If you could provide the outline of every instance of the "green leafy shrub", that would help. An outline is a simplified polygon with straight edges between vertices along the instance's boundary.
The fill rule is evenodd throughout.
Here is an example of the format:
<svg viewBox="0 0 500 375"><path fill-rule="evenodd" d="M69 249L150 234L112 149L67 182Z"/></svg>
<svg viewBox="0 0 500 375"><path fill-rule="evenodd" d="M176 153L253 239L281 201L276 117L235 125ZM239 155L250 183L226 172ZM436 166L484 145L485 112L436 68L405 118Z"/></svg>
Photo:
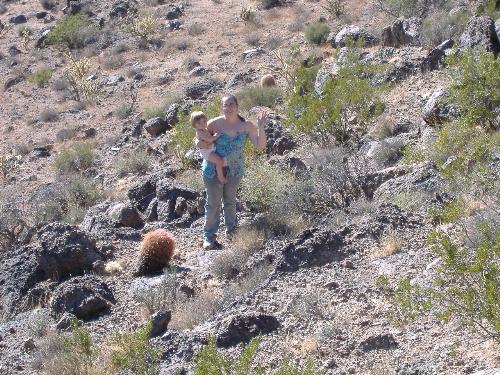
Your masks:
<svg viewBox="0 0 500 375"><path fill-rule="evenodd" d="M320 44L325 43L330 32L329 27L325 23L321 22L316 22L311 24L306 28L305 33L305 37L308 42L312 44Z"/></svg>
<svg viewBox="0 0 500 375"><path fill-rule="evenodd" d="M130 173L134 174L147 172L151 166L151 161L149 156L146 151L138 150L132 150L124 153L117 158L115 164L115 169L119 176L123 176Z"/></svg>
<svg viewBox="0 0 500 375"><path fill-rule="evenodd" d="M275 86L267 87L269 86L251 85L253 86L248 86L243 89L239 91L237 95L240 107L244 111L249 111L253 107L259 106L263 106L267 107L274 108L278 102L282 97L282 92L280 88Z"/></svg>
<svg viewBox="0 0 500 375"><path fill-rule="evenodd" d="M408 278L400 280L395 290L393 300L397 308L395 316L398 322L405 323L414 319L422 314L432 313L439 319L446 322L453 318L457 319L466 325L475 327L488 336L500 342L500 277L498 259L500 255L500 229L494 228L491 224L483 223L478 226L480 231L480 240L468 246L460 244L448 235L436 232L431 235L429 241L435 253L442 262L432 287L423 287L418 284L412 284Z"/></svg>
<svg viewBox="0 0 500 375"><path fill-rule="evenodd" d="M195 360L194 375L223 375L227 374L250 375L256 375L269 374L270 372L265 370L261 365L257 363L255 358L260 344L260 337L256 337L250 341L240 354L233 357L225 355L217 350L215 339L211 339L207 345L198 353ZM305 368L301 369L290 364L290 362L285 360L273 374L278 375L322 375L323 372L315 369L312 362L308 361Z"/></svg>
<svg viewBox="0 0 500 375"><path fill-rule="evenodd" d="M403 17L407 18L410 17L423 17L430 11L434 9L449 9L452 1L446 0L377 0L377 5L380 10L396 18Z"/></svg>
<svg viewBox="0 0 500 375"><path fill-rule="evenodd" d="M63 46L72 49L81 48L85 46L87 37L93 33L97 33L97 29L92 24L90 20L87 16L80 14L73 15L70 15L58 21L53 29L48 33L45 43L59 46Z"/></svg>
<svg viewBox="0 0 500 375"><path fill-rule="evenodd" d="M384 87L377 87L371 84L366 74L376 71L377 67L368 66L355 61L340 68L337 75L326 82L322 90L322 95L318 95L313 89L312 82L308 81L306 76L300 78L305 85L305 90L301 87L294 90L294 94L290 96L288 106L289 113L288 120L289 125L298 133L311 135L321 142L328 143L331 138L338 142L344 142L359 133L365 133L369 121L383 112L384 106L380 99L380 95ZM351 121L355 117L355 124ZM302 74L306 75L306 70Z"/></svg>
<svg viewBox="0 0 500 375"><path fill-rule="evenodd" d="M477 9L477 13L481 15L487 15L493 19L494 20L500 18L500 8L497 0L489 0L481 3Z"/></svg>
<svg viewBox="0 0 500 375"><path fill-rule="evenodd" d="M111 341L110 349L111 366L114 371L123 370L128 370L139 375L157 375L156 366L161 356L161 351L149 343L149 334L152 326L150 322L145 328L133 333L124 333L116 335Z"/></svg>
<svg viewBox="0 0 500 375"><path fill-rule="evenodd" d="M464 12L458 12L452 15L448 12L444 10L439 10L432 13L424 19L422 26L422 37L424 44L430 47L436 46L449 39L457 39L463 31L467 23L469 16Z"/></svg>
<svg viewBox="0 0 500 375"><path fill-rule="evenodd" d="M245 177L242 181L241 186L241 191L242 197L247 204L253 209L264 211L270 208L285 195L288 190L295 184L295 179L291 173L286 171L282 171L278 166L271 165L261 158L258 158L250 164L245 173Z"/></svg>
<svg viewBox="0 0 500 375"><path fill-rule="evenodd" d="M62 151L55 157L53 166L57 174L63 174L71 172L78 172L86 170L92 166L95 158L91 143L75 143L74 145Z"/></svg>
<svg viewBox="0 0 500 375"><path fill-rule="evenodd" d="M48 82L49 82L52 75L52 70L48 68L44 67L46 68L41 68L27 77L27 80L38 87L43 87L47 86Z"/></svg>

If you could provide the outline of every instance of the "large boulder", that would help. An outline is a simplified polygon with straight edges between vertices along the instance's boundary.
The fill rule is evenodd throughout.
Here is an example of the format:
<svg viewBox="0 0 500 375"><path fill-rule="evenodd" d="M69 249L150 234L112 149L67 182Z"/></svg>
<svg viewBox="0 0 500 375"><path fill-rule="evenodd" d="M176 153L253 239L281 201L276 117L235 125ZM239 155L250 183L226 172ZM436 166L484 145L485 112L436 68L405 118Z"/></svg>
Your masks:
<svg viewBox="0 0 500 375"><path fill-rule="evenodd" d="M398 347L398 345L392 334L381 334L379 335L373 335L368 337L361 342L359 346L362 351L366 352L374 350L384 350L393 349Z"/></svg>
<svg viewBox="0 0 500 375"><path fill-rule="evenodd" d="M60 223L51 223L40 230L37 235L37 239L28 245L21 247L6 258L0 267L0 290L2 295L8 297L12 305L7 307L16 310L22 310L28 307L28 302L24 297L40 282L51 279L55 280L81 274L92 269L94 262L103 258L97 251L94 242L83 232L77 227Z"/></svg>
<svg viewBox="0 0 500 375"><path fill-rule="evenodd" d="M170 221L179 217L187 210L187 202L197 199L199 194L195 191L179 183L174 178L164 178L166 179L159 180L156 185L156 194L158 202L156 211L158 219L164 221Z"/></svg>
<svg viewBox="0 0 500 375"><path fill-rule="evenodd" d="M473 48L477 46L481 47L488 51L493 52L496 54L500 52L500 43L499 38L495 29L495 23L490 17L484 16L473 16L468 22L464 32L460 37L460 47L465 48Z"/></svg>
<svg viewBox="0 0 500 375"><path fill-rule="evenodd" d="M216 339L216 344L221 347L231 347L243 343L248 343L253 338L259 335L266 334L276 331L280 327L280 323L275 317L271 315L252 313L246 313L248 314L232 316L221 322Z"/></svg>
<svg viewBox="0 0 500 375"><path fill-rule="evenodd" d="M139 228L144 224L142 219L137 209L129 204L119 203L114 205L109 208L108 213L112 219L114 219L118 224L126 227Z"/></svg>
<svg viewBox="0 0 500 375"><path fill-rule="evenodd" d="M267 153L272 154L283 155L287 151L294 149L297 145L297 144L292 136L281 124L279 118L275 117L270 119L266 125L265 129L267 140Z"/></svg>
<svg viewBox="0 0 500 375"><path fill-rule="evenodd" d="M449 95L447 91L443 89L439 89L434 92L428 100L423 109L422 116L425 122L430 125L438 125L456 118L460 115L460 112L456 105L448 102L448 97Z"/></svg>
<svg viewBox="0 0 500 375"><path fill-rule="evenodd" d="M158 181L168 176L172 176L173 172L170 168L165 168L165 170L150 176L130 189L127 194L128 197L132 205L142 212L146 210L150 204L156 197L156 186Z"/></svg>
<svg viewBox="0 0 500 375"><path fill-rule="evenodd" d="M209 94L213 93L218 87L219 85L217 81L213 79L209 78L205 78L188 84L185 87L185 94L188 98L193 99L203 99L207 98Z"/></svg>
<svg viewBox="0 0 500 375"><path fill-rule="evenodd" d="M114 3L111 10L109 14L111 19L116 18L121 18L126 16L130 13L135 13L137 10L137 2L134 0L121 0Z"/></svg>
<svg viewBox="0 0 500 375"><path fill-rule="evenodd" d="M431 50L427 56L422 63L422 67L421 68L422 72L427 72L439 69L444 65L444 58L451 50L454 45L454 41L451 39L445 41L438 46Z"/></svg>
<svg viewBox="0 0 500 375"><path fill-rule="evenodd" d="M382 42L383 46L398 47L409 45L418 45L420 41L420 35L422 24L422 19L415 17L407 19L398 19L391 25L384 28L382 34Z"/></svg>
<svg viewBox="0 0 500 375"><path fill-rule="evenodd" d="M51 302L51 308L54 313L58 315L65 313L70 313L81 319L92 317L96 314L111 307L116 302L113 294L105 282L93 275L86 275L72 278L60 284L54 292Z"/></svg>
<svg viewBox="0 0 500 375"><path fill-rule="evenodd" d="M164 133L168 130L170 129L170 127L168 123L163 119L159 117L155 117L150 119L143 125L143 127L151 136L156 137Z"/></svg>
<svg viewBox="0 0 500 375"><path fill-rule="evenodd" d="M343 28L335 37L335 47L345 47L348 41L357 42L363 39L364 46L371 46L375 45L379 43L379 38L355 25L348 25Z"/></svg>

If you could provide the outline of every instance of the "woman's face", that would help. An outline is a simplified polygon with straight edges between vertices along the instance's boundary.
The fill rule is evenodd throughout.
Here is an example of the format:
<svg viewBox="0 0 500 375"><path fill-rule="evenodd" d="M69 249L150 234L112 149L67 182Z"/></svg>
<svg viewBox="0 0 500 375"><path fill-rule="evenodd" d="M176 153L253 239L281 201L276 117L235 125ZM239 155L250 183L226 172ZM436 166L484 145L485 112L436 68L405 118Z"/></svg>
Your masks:
<svg viewBox="0 0 500 375"><path fill-rule="evenodd" d="M238 111L238 106L234 98L228 98L222 101L222 109L225 116L233 117L233 116L237 115Z"/></svg>

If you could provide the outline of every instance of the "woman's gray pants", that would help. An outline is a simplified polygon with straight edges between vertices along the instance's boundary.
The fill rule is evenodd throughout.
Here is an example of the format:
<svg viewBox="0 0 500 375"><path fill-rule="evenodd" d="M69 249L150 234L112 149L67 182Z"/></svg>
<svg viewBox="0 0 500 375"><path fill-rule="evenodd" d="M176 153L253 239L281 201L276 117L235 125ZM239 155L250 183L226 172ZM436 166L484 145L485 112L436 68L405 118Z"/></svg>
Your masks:
<svg viewBox="0 0 500 375"><path fill-rule="evenodd" d="M213 178L203 176L204 183L206 190L207 197L205 207L204 239L210 241L214 241L220 224L220 216L221 204L223 201L224 217L226 231L231 231L235 229L237 225L236 204L236 198L238 187L242 177L230 176L226 176L227 180L226 184L221 184L215 175Z"/></svg>

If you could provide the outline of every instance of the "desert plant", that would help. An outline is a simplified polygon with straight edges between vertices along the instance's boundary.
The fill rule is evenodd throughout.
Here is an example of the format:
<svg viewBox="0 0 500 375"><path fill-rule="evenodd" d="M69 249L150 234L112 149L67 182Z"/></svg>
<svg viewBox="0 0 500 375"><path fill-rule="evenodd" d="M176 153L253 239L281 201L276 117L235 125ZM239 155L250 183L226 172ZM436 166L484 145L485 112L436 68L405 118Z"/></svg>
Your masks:
<svg viewBox="0 0 500 375"><path fill-rule="evenodd" d="M160 271L168 265L174 253L175 247L175 239L171 233L163 229L158 229L147 233L144 237L139 249L140 255L140 266L141 272L153 272Z"/></svg>
<svg viewBox="0 0 500 375"><path fill-rule="evenodd" d="M322 22L314 22L307 27L305 31L305 37L308 42L312 44L320 44L325 43L330 32L329 26Z"/></svg>
<svg viewBox="0 0 500 375"><path fill-rule="evenodd" d="M3 182L8 178L7 177L19 168L21 159L21 156L11 152L10 153L2 154L0 156L0 176Z"/></svg>
<svg viewBox="0 0 500 375"><path fill-rule="evenodd" d="M151 38L157 31L159 27L159 20L155 17L151 15L143 15L139 17L132 20L130 27L130 32L133 34L138 36L142 38Z"/></svg>
<svg viewBox="0 0 500 375"><path fill-rule="evenodd" d="M374 249L372 256L376 258L387 257L400 252L403 244L401 239L397 232L391 230L386 233L383 236L379 246Z"/></svg>
<svg viewBox="0 0 500 375"><path fill-rule="evenodd" d="M497 0L489 0L481 2L479 5L477 9L477 13L481 15L487 15L493 19L494 20L500 18L500 9L499 4Z"/></svg>
<svg viewBox="0 0 500 375"><path fill-rule="evenodd" d="M204 26L200 24L196 23L192 24L188 27L188 35L193 36L198 36L204 34L206 30Z"/></svg>
<svg viewBox="0 0 500 375"><path fill-rule="evenodd" d="M5 251L10 249L20 241L20 236L29 228L29 224L26 220L26 214L23 210L8 204L1 204L0 207L2 214L0 217L0 250Z"/></svg>
<svg viewBox="0 0 500 375"><path fill-rule="evenodd" d="M50 10L54 9L56 5L57 5L55 1L51 0L40 0L40 3L44 10Z"/></svg>
<svg viewBox="0 0 500 375"><path fill-rule="evenodd" d="M62 46L71 49L81 48L85 46L87 37L89 33L97 33L97 29L86 15L78 14L74 15L70 15L58 21L53 29L49 33L46 39L46 43L58 46Z"/></svg>
<svg viewBox="0 0 500 375"><path fill-rule="evenodd" d="M59 112L56 110L52 108L45 108L39 115L39 120L42 122L54 122L58 120L59 118Z"/></svg>
<svg viewBox="0 0 500 375"><path fill-rule="evenodd" d="M339 69L335 77L330 78L324 85L320 96L312 88L314 87L308 79L307 71L304 71L296 83L296 89L289 99L289 116L287 122L296 132L313 136L318 141L322 143L328 143L331 138L340 143L345 142L350 139L366 132L368 123L383 112L384 106L379 97L384 87L372 85L366 76L378 68L357 62L357 56L349 56L351 62Z"/></svg>
<svg viewBox="0 0 500 375"><path fill-rule="evenodd" d="M251 86L248 86L239 91L237 95L239 99L239 103L240 107L243 111L249 111L252 107L263 106L273 108L277 105L282 96L282 92L280 88L275 86L266 86L255 85Z"/></svg>
<svg viewBox="0 0 500 375"><path fill-rule="evenodd" d="M428 15L423 21L422 28L422 37L423 41L427 46L432 47L438 45L448 39L455 39L460 36L468 20L468 15L464 12L458 12L451 15L446 10L438 10Z"/></svg>
<svg viewBox="0 0 500 375"><path fill-rule="evenodd" d="M35 72L31 74L27 77L27 80L38 87L43 87L47 86L50 79L52 75L52 70L46 67L44 67L39 69Z"/></svg>
<svg viewBox="0 0 500 375"><path fill-rule="evenodd" d="M53 166L57 174L64 174L70 172L78 172L83 171L91 167L94 162L95 156L90 143L76 143L73 145L63 150L55 157Z"/></svg>
<svg viewBox="0 0 500 375"><path fill-rule="evenodd" d="M71 55L67 55L70 61L66 71L66 78L72 89L74 97L78 102L82 99L90 100L98 94L100 89L100 84L99 80L89 77L91 63L88 58L84 57L79 60L75 60Z"/></svg>
<svg viewBox="0 0 500 375"><path fill-rule="evenodd" d="M151 161L149 156L146 151L138 150L132 150L124 153L117 158L115 164L115 169L119 176L123 176L130 173L134 174L147 172L151 166Z"/></svg>
<svg viewBox="0 0 500 375"><path fill-rule="evenodd" d="M134 293L134 299L145 307L149 315L159 311L165 311L172 310L178 302L177 289L179 285L176 276L176 269L172 267L166 267L159 283L145 289L140 289L138 293Z"/></svg>
<svg viewBox="0 0 500 375"><path fill-rule="evenodd" d="M245 41L248 45L253 46L257 46L259 43L261 39L261 34L257 32L253 32L255 33L251 33L245 36Z"/></svg>
<svg viewBox="0 0 500 375"><path fill-rule="evenodd" d="M161 350L149 343L149 333L152 327L151 322L147 326L137 332L116 334L112 339L109 347L110 349L109 353L112 371L124 370L128 370L137 375L152 375L157 374L156 366L161 357Z"/></svg>
<svg viewBox="0 0 500 375"><path fill-rule="evenodd" d="M242 7L241 11L240 12L240 18L246 23L254 23L256 20L256 13L254 10L250 8Z"/></svg>
<svg viewBox="0 0 500 375"><path fill-rule="evenodd" d="M322 6L328 13L330 17L334 19L338 19L343 15L345 11L345 7L344 0L327 0L325 5L323 6Z"/></svg>
<svg viewBox="0 0 500 375"><path fill-rule="evenodd" d="M153 105L148 105L142 108L141 113L141 118L147 121L148 120L152 118L159 117L163 117L165 114L165 106L162 104L155 104Z"/></svg>
<svg viewBox="0 0 500 375"><path fill-rule="evenodd" d="M284 53L283 51L278 49L270 52L276 62L278 66L272 65L268 65L262 66L262 68L275 74L284 79L287 85L287 92L291 92L295 88L296 84L297 74L297 70L299 66L299 59L300 53L297 47L292 47L288 53Z"/></svg>
<svg viewBox="0 0 500 375"><path fill-rule="evenodd" d="M29 43L33 34L33 32L30 28L26 26L21 26L23 27L18 28L17 32L18 32L19 37L21 37L23 46L25 50L28 50L29 46Z"/></svg>

